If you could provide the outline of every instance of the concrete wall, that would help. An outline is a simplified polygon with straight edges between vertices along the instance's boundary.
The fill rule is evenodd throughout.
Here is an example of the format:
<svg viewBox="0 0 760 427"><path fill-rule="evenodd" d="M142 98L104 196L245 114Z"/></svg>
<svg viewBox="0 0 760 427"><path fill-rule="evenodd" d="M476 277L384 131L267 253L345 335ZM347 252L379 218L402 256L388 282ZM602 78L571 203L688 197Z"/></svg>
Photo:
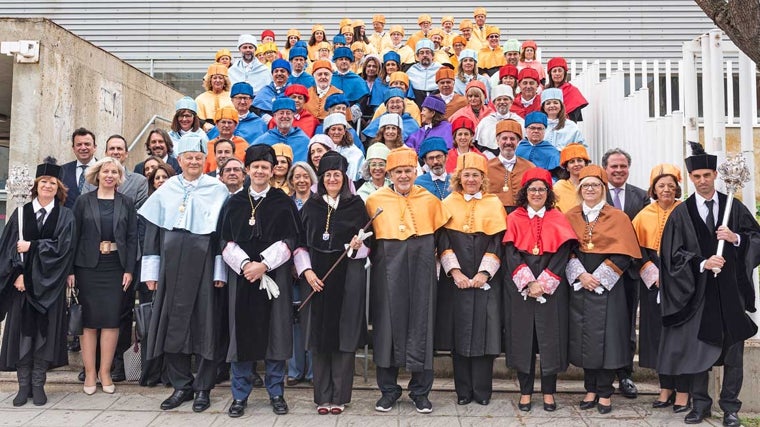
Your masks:
<svg viewBox="0 0 760 427"><path fill-rule="evenodd" d="M172 118L174 111L174 102L183 95L109 53L78 37L49 20L38 18L21 19L0 18L0 41L40 40L40 61L35 64L14 64L13 71L10 143L10 164L27 163L31 168L49 154L57 158L60 164L73 160L70 137L73 130L82 126L94 132L98 146L98 156L103 156L105 138L115 133L122 134L130 143L154 113ZM131 155L130 164L141 161L145 154L144 148L140 143Z"/></svg>

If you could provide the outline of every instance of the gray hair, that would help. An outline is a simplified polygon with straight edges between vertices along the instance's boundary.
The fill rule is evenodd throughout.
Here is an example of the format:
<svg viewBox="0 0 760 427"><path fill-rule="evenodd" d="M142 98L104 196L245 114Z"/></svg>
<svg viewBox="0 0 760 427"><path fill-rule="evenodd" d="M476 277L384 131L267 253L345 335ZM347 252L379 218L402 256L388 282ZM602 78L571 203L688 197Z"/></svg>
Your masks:
<svg viewBox="0 0 760 427"><path fill-rule="evenodd" d="M620 148L613 148L604 153L601 163L602 164L602 168L607 169L608 158L612 155L618 154L623 155L627 160L629 168L631 164L631 158L630 154Z"/></svg>
<svg viewBox="0 0 760 427"><path fill-rule="evenodd" d="M318 183L317 175L314 170L307 162L302 161L294 162L287 174L286 179L287 183L292 186L293 184L293 177L295 169L299 167L303 169L308 173L313 185Z"/></svg>

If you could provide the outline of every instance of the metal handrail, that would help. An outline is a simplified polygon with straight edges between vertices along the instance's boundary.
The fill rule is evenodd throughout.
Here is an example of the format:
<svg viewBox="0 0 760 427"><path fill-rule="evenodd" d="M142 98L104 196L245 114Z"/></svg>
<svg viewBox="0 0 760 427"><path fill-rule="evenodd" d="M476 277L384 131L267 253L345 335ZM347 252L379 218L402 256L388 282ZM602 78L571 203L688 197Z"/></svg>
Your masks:
<svg viewBox="0 0 760 427"><path fill-rule="evenodd" d="M131 151L133 148L152 125L155 125L156 120L161 120L171 124L172 120L166 118L159 115L153 115L145 125L129 146L127 151Z"/></svg>

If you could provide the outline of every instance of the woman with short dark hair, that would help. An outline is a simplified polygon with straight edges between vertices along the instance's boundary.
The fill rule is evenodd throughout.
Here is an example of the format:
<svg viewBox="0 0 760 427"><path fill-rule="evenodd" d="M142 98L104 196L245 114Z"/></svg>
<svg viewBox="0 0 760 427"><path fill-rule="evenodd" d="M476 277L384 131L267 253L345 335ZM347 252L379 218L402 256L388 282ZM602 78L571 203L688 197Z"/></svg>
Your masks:
<svg viewBox="0 0 760 427"><path fill-rule="evenodd" d="M13 406L24 406L30 396L37 407L43 405L48 401L44 390L47 370L68 364L66 345L66 312L65 289L74 254L76 228L73 212L64 206L67 190L62 181L62 169L52 161L37 165L36 176L32 189L32 201L15 210L4 228L0 244L0 319L5 319L0 356L0 371L17 371L19 390L13 401Z"/></svg>

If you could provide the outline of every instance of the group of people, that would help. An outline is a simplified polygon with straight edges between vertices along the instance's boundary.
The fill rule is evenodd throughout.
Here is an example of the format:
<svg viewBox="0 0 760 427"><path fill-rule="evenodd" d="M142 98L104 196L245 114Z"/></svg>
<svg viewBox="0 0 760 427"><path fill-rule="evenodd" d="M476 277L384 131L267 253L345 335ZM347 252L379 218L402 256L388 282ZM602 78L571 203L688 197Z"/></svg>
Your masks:
<svg viewBox="0 0 760 427"><path fill-rule="evenodd" d="M177 100L170 132L153 129L144 141L148 157L129 172L127 142L117 134L106 139L105 157L95 160L95 134L81 127L70 138L76 160L59 167L51 158L38 166L31 201L13 212L0 240L0 319L5 319L0 368L18 372L19 391L12 404L45 404L45 371L66 364L66 288L77 289L83 312L83 393L112 392L124 375L123 354L132 341L134 298L153 304L147 333L143 337L143 385L170 384L175 391L160 406L167 411L192 400L194 412L207 410L214 385L229 376L233 398L228 415L242 417L254 387L265 387L275 414L288 413L284 386L312 380L317 414L341 414L351 400L356 349L371 344L380 394L374 409L389 412L403 393L397 381L400 368L410 372L409 395L419 413L432 412L433 353L451 353L457 404L490 404L494 358L502 353L520 381L519 410L531 411L538 354L543 410L554 411L557 376L571 364L583 368L586 393L579 407L610 413L616 376L623 396L638 396L631 376L637 344L640 365L658 370L661 392L652 406L687 413L685 423L698 423L711 414L712 401L707 391L708 372L714 364L725 366L720 403L724 425L738 425L744 341L758 331L746 313L755 309L751 272L760 262L760 226L746 207L734 202L723 226L727 198L715 190L717 159L697 146L685 163L696 192L681 203L681 167L664 163L652 169L648 191L626 183L632 158L622 149L609 150L596 165L576 124L586 100L567 80L567 64L561 57L550 60L546 71L535 58L535 42L498 47L499 29L485 25L486 10L477 8L472 22L460 25L461 36L430 28L430 16L420 16L420 29L402 47L403 29L392 26L386 43L382 15L373 17L374 35L366 37L361 20L340 25L344 47L326 44L323 26L315 26L312 43L301 47L298 31L288 33L287 51L278 54L271 31L263 33L261 57L253 35L240 36L240 59L232 63L230 51L220 51L205 80L207 93ZM450 31L454 19L443 18L442 25ZM723 252L716 255L717 241L725 241ZM264 380L256 371L263 360ZM473 48L482 33L484 45Z"/></svg>

